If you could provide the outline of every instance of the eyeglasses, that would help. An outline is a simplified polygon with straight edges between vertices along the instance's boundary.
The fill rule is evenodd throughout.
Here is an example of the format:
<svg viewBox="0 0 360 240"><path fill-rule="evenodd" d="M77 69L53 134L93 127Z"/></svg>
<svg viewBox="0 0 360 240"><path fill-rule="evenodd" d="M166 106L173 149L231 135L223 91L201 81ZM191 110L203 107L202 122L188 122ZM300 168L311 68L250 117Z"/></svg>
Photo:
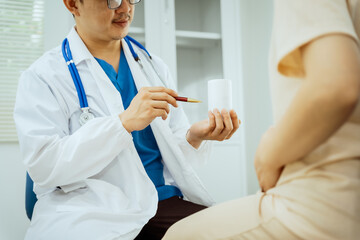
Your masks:
<svg viewBox="0 0 360 240"><path fill-rule="evenodd" d="M122 0L107 0L108 8L111 9L116 9L120 7L122 3ZM133 5L138 3L142 0L126 0L130 2L129 3Z"/></svg>

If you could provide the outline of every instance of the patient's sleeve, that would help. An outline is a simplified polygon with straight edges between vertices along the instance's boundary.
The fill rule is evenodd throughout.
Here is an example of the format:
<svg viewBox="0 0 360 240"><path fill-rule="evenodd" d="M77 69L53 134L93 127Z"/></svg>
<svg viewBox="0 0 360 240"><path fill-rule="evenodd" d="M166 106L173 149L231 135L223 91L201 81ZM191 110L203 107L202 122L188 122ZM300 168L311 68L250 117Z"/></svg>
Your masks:
<svg viewBox="0 0 360 240"><path fill-rule="evenodd" d="M274 20L273 41L276 59L275 59L278 72L289 77L304 77L304 70L300 48L302 46L319 37L328 34L345 34L353 38L359 44L359 39L356 33L349 11L348 5L346 0L275 0L274 9Z"/></svg>

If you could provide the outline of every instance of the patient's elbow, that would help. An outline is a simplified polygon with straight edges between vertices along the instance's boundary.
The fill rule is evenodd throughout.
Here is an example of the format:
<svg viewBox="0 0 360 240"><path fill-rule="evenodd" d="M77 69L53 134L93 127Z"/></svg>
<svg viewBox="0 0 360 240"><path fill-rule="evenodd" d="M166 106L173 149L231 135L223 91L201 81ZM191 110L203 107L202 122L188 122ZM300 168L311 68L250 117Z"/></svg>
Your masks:
<svg viewBox="0 0 360 240"><path fill-rule="evenodd" d="M360 71L359 74L354 74L346 76L345 76L338 80L341 82L341 83L334 86L332 92L333 90L333 98L339 107L350 110L355 108L359 101L360 95Z"/></svg>

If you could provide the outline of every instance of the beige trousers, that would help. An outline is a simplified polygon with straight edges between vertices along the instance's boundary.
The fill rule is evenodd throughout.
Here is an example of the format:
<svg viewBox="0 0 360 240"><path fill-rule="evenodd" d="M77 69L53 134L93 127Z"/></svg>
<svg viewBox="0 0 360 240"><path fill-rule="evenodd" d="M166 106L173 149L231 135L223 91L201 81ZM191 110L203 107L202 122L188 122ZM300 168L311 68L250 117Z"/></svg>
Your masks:
<svg viewBox="0 0 360 240"><path fill-rule="evenodd" d="M235 200L223 203L201 211L179 221L169 228L163 239L164 240L187 240L191 239L198 240L212 239L210 240L231 239L287 239L302 239L293 233L276 218L275 213L276 208L281 208L281 206L277 206L271 195L265 195L259 192L258 194Z"/></svg>

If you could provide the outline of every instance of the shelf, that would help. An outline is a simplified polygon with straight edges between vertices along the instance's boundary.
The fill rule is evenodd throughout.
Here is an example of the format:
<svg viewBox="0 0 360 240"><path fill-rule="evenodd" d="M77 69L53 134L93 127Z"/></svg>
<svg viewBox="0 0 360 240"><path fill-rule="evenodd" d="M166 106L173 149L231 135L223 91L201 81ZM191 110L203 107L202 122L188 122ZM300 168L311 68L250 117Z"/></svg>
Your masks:
<svg viewBox="0 0 360 240"><path fill-rule="evenodd" d="M218 33L206 32L190 31L176 30L176 40L177 46L183 47L196 48L205 48L217 46L221 41L221 34Z"/></svg>
<svg viewBox="0 0 360 240"><path fill-rule="evenodd" d="M175 29L190 31L206 32L215 33L221 33L221 11L220 4L221 0L175 0Z"/></svg>
<svg viewBox="0 0 360 240"><path fill-rule="evenodd" d="M214 47L218 45L221 41L221 34L217 33L205 32L189 31L177 30L176 33L176 40L177 46L183 47L194 48L203 48ZM134 38L138 41L142 43L146 42L145 41L145 29L140 27L131 27L129 30L129 35Z"/></svg>

